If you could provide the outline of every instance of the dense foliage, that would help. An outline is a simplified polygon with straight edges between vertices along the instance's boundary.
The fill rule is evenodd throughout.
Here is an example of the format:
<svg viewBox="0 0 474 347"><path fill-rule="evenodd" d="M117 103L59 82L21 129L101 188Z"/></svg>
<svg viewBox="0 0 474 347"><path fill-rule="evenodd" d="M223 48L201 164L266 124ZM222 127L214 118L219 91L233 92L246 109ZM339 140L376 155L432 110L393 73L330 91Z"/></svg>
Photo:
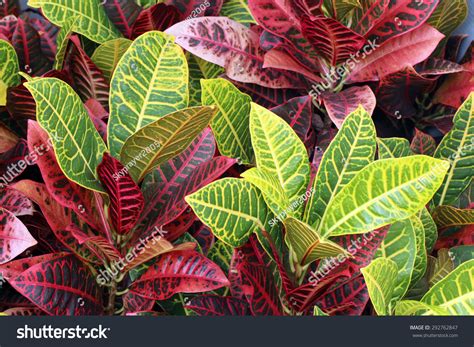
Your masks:
<svg viewBox="0 0 474 347"><path fill-rule="evenodd" d="M474 67L472 42L463 54L466 36L451 35L467 16L466 0L191 0L136 0L29 0L26 7L13 0L1 0L0 9L0 313L7 315L398 315L474 315L474 223L472 181L474 170Z"/></svg>

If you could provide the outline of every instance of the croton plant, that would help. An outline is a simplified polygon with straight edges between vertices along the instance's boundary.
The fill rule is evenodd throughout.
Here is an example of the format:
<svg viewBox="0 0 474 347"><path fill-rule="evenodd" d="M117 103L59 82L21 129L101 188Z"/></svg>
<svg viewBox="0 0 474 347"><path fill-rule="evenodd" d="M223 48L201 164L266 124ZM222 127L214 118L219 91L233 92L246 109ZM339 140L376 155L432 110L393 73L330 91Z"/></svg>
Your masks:
<svg viewBox="0 0 474 347"><path fill-rule="evenodd" d="M472 181L474 170L474 49L465 36L452 34L468 15L467 0L142 0L0 0L0 311L4 315L419 315L474 315L474 222Z"/></svg>

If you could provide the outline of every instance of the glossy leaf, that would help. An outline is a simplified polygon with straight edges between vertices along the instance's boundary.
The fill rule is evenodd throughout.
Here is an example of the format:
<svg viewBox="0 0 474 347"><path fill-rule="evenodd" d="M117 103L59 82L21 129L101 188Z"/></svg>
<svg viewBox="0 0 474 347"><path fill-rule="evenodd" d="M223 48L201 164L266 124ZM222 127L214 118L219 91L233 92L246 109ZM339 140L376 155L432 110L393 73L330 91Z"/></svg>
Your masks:
<svg viewBox="0 0 474 347"><path fill-rule="evenodd" d="M18 74L19 70L19 66L18 59L17 55L14 49L9 42L0 39L0 51L3 61L2 65L4 66L0 72L0 106L6 106L7 88L9 87L18 85L20 82L20 78Z"/></svg>
<svg viewBox="0 0 474 347"><path fill-rule="evenodd" d="M121 154L121 160L129 170L131 176L139 183L146 174L159 165L178 155L187 148L196 137L208 126L216 111L215 107L209 107L203 106L201 107L188 108L167 115L145 126L132 135L125 141Z"/></svg>
<svg viewBox="0 0 474 347"><path fill-rule="evenodd" d="M110 81L117 65L119 61L124 54L131 45L132 41L124 38L120 38L108 41L101 45L96 49L91 57L91 59L96 66L101 70L106 78Z"/></svg>
<svg viewBox="0 0 474 347"><path fill-rule="evenodd" d="M165 32L176 37L176 42L184 49L205 60L225 68L227 76L234 80L249 83L254 83L265 87L276 88L294 88L301 85L300 79L296 76L287 72L269 68L263 69L263 52L259 47L259 36L253 31L243 25L225 17L207 17L191 19L175 24ZM231 28L231 30L224 29Z"/></svg>
<svg viewBox="0 0 474 347"><path fill-rule="evenodd" d="M116 232L122 235L128 233L136 223L140 214L143 210L144 204L143 196L139 188L127 172L122 175L124 167L120 162L105 152L101 163L98 165L97 170L99 177L110 198L110 216Z"/></svg>
<svg viewBox="0 0 474 347"><path fill-rule="evenodd" d="M56 40L57 44L57 48L54 65L54 69L58 70L62 69L66 52L70 38L73 34L80 20L78 15L73 17L67 18L60 29Z"/></svg>
<svg viewBox="0 0 474 347"><path fill-rule="evenodd" d="M305 146L287 123L282 119L266 109L252 102L250 117L250 130L257 166L265 169L268 173L277 177L280 184L283 189L288 200L292 203L306 194L306 190L309 182L309 164L307 158L307 152ZM295 211L296 215L302 211L302 204Z"/></svg>
<svg viewBox="0 0 474 347"><path fill-rule="evenodd" d="M163 3L159 3L141 11L135 22L133 26L132 40L143 34L149 31L157 30L159 31L163 31L179 21L180 15L176 7L171 5L167 5Z"/></svg>
<svg viewBox="0 0 474 347"><path fill-rule="evenodd" d="M186 202L191 206L195 213L204 223L210 227L215 236L224 242L235 247L239 247L246 243L250 235L258 229L264 229L264 223L268 213L266 205L262 195L259 190L244 180L229 178L225 178L210 184L193 194L186 197ZM252 201L252 204L248 204L247 201Z"/></svg>
<svg viewBox="0 0 474 347"><path fill-rule="evenodd" d="M156 31L145 34L135 40L120 60L113 75L111 82L110 103L110 117L108 125L108 143L112 156L118 158L123 145L127 138L134 134L140 129L166 115L187 107L188 101L188 68L184 54L178 46L172 43L173 37Z"/></svg>
<svg viewBox="0 0 474 347"><path fill-rule="evenodd" d="M220 14L242 24L247 25L256 24L256 23L249 9L247 0L224 0Z"/></svg>
<svg viewBox="0 0 474 347"><path fill-rule="evenodd" d="M399 158L406 157L412 155L411 149L408 140L401 138L382 138L377 139L379 159Z"/></svg>
<svg viewBox="0 0 474 347"><path fill-rule="evenodd" d="M79 97L69 85L64 82L54 78L39 78L24 84L32 94L36 102L38 123L46 130L51 137L53 146L60 166L66 176L73 181L84 187L98 191L104 191L97 179L96 169L106 148L105 144L97 132L84 107Z"/></svg>
<svg viewBox="0 0 474 347"><path fill-rule="evenodd" d="M361 106L349 115L348 115L341 129L338 133L325 152L316 177L313 183L313 192L306 206L304 221L312 226L317 228L319 234L324 237L329 234L324 233L323 226L328 217L329 210L328 205L341 190L345 186L352 180L357 173L373 161L375 153L376 142L375 141L375 127L369 114Z"/></svg>
<svg viewBox="0 0 474 347"><path fill-rule="evenodd" d="M395 262L386 258L378 258L370 263L367 267L361 269L363 275L367 286L372 303L376 312L380 316L390 315L392 309L391 302L395 289L396 281L398 270Z"/></svg>
<svg viewBox="0 0 474 347"><path fill-rule="evenodd" d="M416 154L422 154L426 155L433 156L435 152L437 144L433 137L415 128L415 135L411 143L410 147L412 151Z"/></svg>
<svg viewBox="0 0 474 347"><path fill-rule="evenodd" d="M202 255L194 251L177 251L161 255L157 260L132 286L131 290L146 298L157 300L164 300L177 293L197 293L211 291L230 284L221 269ZM174 266L166 266L172 264Z"/></svg>
<svg viewBox="0 0 474 347"><path fill-rule="evenodd" d="M321 228L323 235L340 235L366 232L408 217L422 209L428 202L441 184L449 167L447 162L423 156L412 156L405 158L380 160L370 164L356 175L336 196L329 204L327 208L327 216Z"/></svg>
<svg viewBox="0 0 474 347"><path fill-rule="evenodd" d="M247 302L243 300L231 297L224 297L218 296L205 295L192 298L186 305L186 308L194 311L199 316L243 316L248 315L249 308Z"/></svg>
<svg viewBox="0 0 474 347"><path fill-rule="evenodd" d="M458 110L453 120L454 125L451 131L445 136L435 152L435 158L445 159L449 159L451 163L448 173L440 189L436 194L433 200L436 205L445 205L454 202L470 184L472 180L472 175L471 168L474 162L474 93L471 93L469 97Z"/></svg>
<svg viewBox="0 0 474 347"><path fill-rule="evenodd" d="M455 226L462 226L467 225L474 224L474 210L470 209L460 209L450 206L443 205L443 206L437 206L433 212L433 218L437 225L439 229L447 228Z"/></svg>
<svg viewBox="0 0 474 347"><path fill-rule="evenodd" d="M453 0L448 2L444 1L439 1L439 4L435 10L429 18L427 22L429 24L447 36L449 36L458 26L464 22L467 16L468 10L468 6L466 0Z"/></svg>
<svg viewBox="0 0 474 347"><path fill-rule="evenodd" d="M428 268L428 279L430 287L431 287L448 275L455 268L453 260L451 259L450 252L446 249L440 249L438 252L438 256L436 259L430 258L430 265Z"/></svg>
<svg viewBox="0 0 474 347"><path fill-rule="evenodd" d="M304 96L300 97L293 98L282 104L278 106L271 108L270 111L284 119L292 128L302 141L305 141L311 128L311 125L313 113L312 104L312 100L310 96Z"/></svg>
<svg viewBox="0 0 474 347"><path fill-rule="evenodd" d="M27 249L37 244L37 242L31 235L22 222L11 212L0 206L0 264L3 264L13 259Z"/></svg>
<svg viewBox="0 0 474 347"><path fill-rule="evenodd" d="M98 43L102 43L120 36L119 32L108 18L104 10L104 7L100 6L98 0L28 0L28 6L35 8L40 8L47 19L61 28L68 19L77 16L80 18L75 29L77 32Z"/></svg>
<svg viewBox="0 0 474 347"><path fill-rule="evenodd" d="M125 37L130 38L132 35L132 27L140 12L141 8L134 1L124 0L114 0L110 1L106 1L104 4L105 12L112 22L120 31Z"/></svg>
<svg viewBox="0 0 474 347"><path fill-rule="evenodd" d="M233 158L238 158L242 164L252 164L254 155L253 153L249 129L249 122L251 98L247 95L242 93L233 85L229 81L222 79L212 79L208 80L201 80L202 94L202 105L217 106L217 112L211 123L211 127L215 136L219 152L223 155Z"/></svg>

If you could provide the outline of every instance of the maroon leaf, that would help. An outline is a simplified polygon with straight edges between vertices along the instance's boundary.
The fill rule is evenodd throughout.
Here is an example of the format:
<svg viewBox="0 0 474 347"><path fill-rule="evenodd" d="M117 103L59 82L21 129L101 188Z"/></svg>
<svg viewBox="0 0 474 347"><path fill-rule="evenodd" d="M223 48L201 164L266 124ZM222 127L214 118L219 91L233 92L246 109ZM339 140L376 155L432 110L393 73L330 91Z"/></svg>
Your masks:
<svg viewBox="0 0 474 347"><path fill-rule="evenodd" d="M325 311L327 313L331 315L350 315L357 316L361 315L369 299L368 292L362 275L360 275L343 283L324 294L315 304Z"/></svg>
<svg viewBox="0 0 474 347"><path fill-rule="evenodd" d="M180 14L176 8L176 7L162 3L160 3L143 10L138 16L133 26L132 31L132 40L146 32L154 30L163 31L170 27L178 22L180 18Z"/></svg>
<svg viewBox="0 0 474 347"><path fill-rule="evenodd" d="M188 231L191 226L195 223L195 221L199 220L192 210L193 209L187 208L181 215L174 220L164 226L163 229L167 231L166 236L165 234L166 239L170 241L174 241L180 237L186 232Z"/></svg>
<svg viewBox="0 0 474 347"><path fill-rule="evenodd" d="M205 60L225 68L228 76L237 81L249 83L255 83L266 87L279 88L297 88L301 86L301 78L293 73L269 68L263 70L264 52L259 46L259 35L243 25L225 17L206 17L191 19L175 24L165 32L176 37L176 43L197 56Z"/></svg>
<svg viewBox="0 0 474 347"><path fill-rule="evenodd" d="M325 59L333 66L335 66L349 59L363 46L366 41L363 37L359 35L332 18L328 18L323 16L319 16L312 19L308 16L302 17L302 29L304 35L318 52L322 54Z"/></svg>
<svg viewBox="0 0 474 347"><path fill-rule="evenodd" d="M393 39L380 46L378 42L371 41L373 51L357 62L352 70L348 80L349 83L372 81L377 81L408 66L413 66L423 61L430 56L444 36L435 29L428 25L424 25L419 28L407 34Z"/></svg>
<svg viewBox="0 0 474 347"><path fill-rule="evenodd" d="M59 28L47 20L41 17L34 17L30 16L30 24L35 28L39 35L41 40L41 48L43 53L50 61L54 61L57 48L56 42L56 38L59 31Z"/></svg>
<svg viewBox="0 0 474 347"><path fill-rule="evenodd" d="M22 139L12 148L4 153L0 154L0 188L6 186L13 181L23 173L26 169L29 164L28 157L28 149L26 141Z"/></svg>
<svg viewBox="0 0 474 347"><path fill-rule="evenodd" d="M23 216L21 219L34 238L38 241L38 245L35 248L35 252L38 252L38 254L43 254L53 252L59 252L67 250L63 245L56 237L52 230L47 221L42 214L41 211L37 211L31 216Z"/></svg>
<svg viewBox="0 0 474 347"><path fill-rule="evenodd" d="M323 0L293 0L292 2L296 12L301 16L305 14L307 15L311 15L316 16L321 14L321 7L323 3Z"/></svg>
<svg viewBox="0 0 474 347"><path fill-rule="evenodd" d="M191 233L193 237L197 240L203 252L203 254L207 254L210 249L215 241L214 236L210 228L203 224L201 224L196 230Z"/></svg>
<svg viewBox="0 0 474 347"><path fill-rule="evenodd" d="M465 71L465 68L458 64L445 60L434 58L429 58L416 66L415 68L418 73L423 76L436 75L441 75L455 73Z"/></svg>
<svg viewBox="0 0 474 347"><path fill-rule="evenodd" d="M215 264L196 251L178 251L165 254L160 256L157 260L131 287L132 291L146 298L157 300L164 300L169 298L176 293L196 293L210 291L229 285L229 282L220 268Z"/></svg>
<svg viewBox="0 0 474 347"><path fill-rule="evenodd" d="M326 92L320 95L330 118L337 127L340 129L345 119L350 113L355 111L361 104L367 112L372 115L377 101L373 92L367 85L362 87L352 87L338 93L334 93Z"/></svg>
<svg viewBox="0 0 474 347"><path fill-rule="evenodd" d="M364 35L371 30L374 26L384 14L391 0L375 0L360 19L355 28L353 30L361 35Z"/></svg>
<svg viewBox="0 0 474 347"><path fill-rule="evenodd" d="M94 226L100 225L93 207L93 193L69 180L64 174L57 161L52 144L47 133L42 129L37 122L29 121L28 126L28 146L35 162L39 168L48 191L60 205L71 209L77 213L83 220ZM61 225L61 229L69 224Z"/></svg>
<svg viewBox="0 0 474 347"><path fill-rule="evenodd" d="M370 39L368 40L376 41L379 45L389 40L390 39L411 31L419 27L427 21L439 3L439 0L425 0L421 1L417 0L391 0L387 8L369 31L364 35Z"/></svg>
<svg viewBox="0 0 474 347"><path fill-rule="evenodd" d="M5 40L7 41L11 41L14 32L17 24L18 18L12 15L9 15L5 17L0 19L0 38Z"/></svg>
<svg viewBox="0 0 474 347"><path fill-rule="evenodd" d="M287 70L295 72L304 76L314 82L319 82L323 80L320 77L314 74L313 70L309 69L294 57L294 48L283 45L279 47L274 48L268 52L264 56L264 62L263 67L276 69Z"/></svg>
<svg viewBox="0 0 474 347"><path fill-rule="evenodd" d="M2 313L9 316L36 316L43 315L44 313L41 309L33 307L15 307L8 309L3 312Z"/></svg>
<svg viewBox="0 0 474 347"><path fill-rule="evenodd" d="M37 242L31 235L24 225L14 214L7 210L0 207L0 264L4 264L17 256L27 249L37 244Z"/></svg>
<svg viewBox="0 0 474 347"><path fill-rule="evenodd" d="M28 21L18 17L18 21L12 38L12 43L16 51L18 56L20 69L30 75L38 76L43 74L51 68L51 62L44 54L41 48L41 41L40 36L34 27Z"/></svg>
<svg viewBox="0 0 474 347"><path fill-rule="evenodd" d="M110 262L114 261L118 261L121 257L120 253L108 240L103 237L94 235L90 230L87 230L87 233L75 225L71 223L66 229L77 241L79 245L84 245L94 254L101 260Z"/></svg>
<svg viewBox="0 0 474 347"><path fill-rule="evenodd" d="M155 303L155 301L151 299L147 299L131 292L129 292L124 295L123 299L123 303L125 310L125 312L130 313L132 312L151 311Z"/></svg>
<svg viewBox="0 0 474 347"><path fill-rule="evenodd" d="M70 73L78 94L84 102L88 101L90 99L95 99L106 109L108 108L109 88L109 84L101 71L92 61L83 49L77 36L71 36L70 43L64 62L65 69Z"/></svg>
<svg viewBox="0 0 474 347"><path fill-rule="evenodd" d="M231 297L223 297L212 295L205 295L194 297L186 304L186 308L192 310L197 313L198 316L245 316L249 314L249 307L246 301Z"/></svg>
<svg viewBox="0 0 474 347"><path fill-rule="evenodd" d="M294 98L279 106L275 107L271 109L272 112L278 115L282 118L290 125L300 138L303 141L305 141L311 126L312 114L312 100L310 96L304 96L300 97Z"/></svg>
<svg viewBox="0 0 474 347"><path fill-rule="evenodd" d="M413 117L417 114L416 103L416 98L421 95L429 91L436 84L436 79L432 79L420 76L412 67L408 67L400 71L387 76L382 79L376 92L378 105L382 109L389 115L398 118L409 118Z"/></svg>
<svg viewBox="0 0 474 347"><path fill-rule="evenodd" d="M140 12L141 8L137 5L135 1L125 0L112 0L110 1L106 1L104 5L106 13L113 23L121 32L125 37L130 38L132 37L132 27Z"/></svg>
<svg viewBox="0 0 474 347"><path fill-rule="evenodd" d="M187 1L173 0L167 0L164 2L168 5L174 5L178 10L181 15L181 20L185 20L198 17L207 16L218 16L221 10L223 4L223 0L191 0Z"/></svg>
<svg viewBox="0 0 474 347"><path fill-rule="evenodd" d="M430 156L433 156L435 152L437 146L436 142L433 137L415 128L415 135L411 143L411 147L412 151L416 154L422 154Z"/></svg>
<svg viewBox="0 0 474 347"><path fill-rule="evenodd" d="M34 207L31 200L29 199L21 193L8 187L0 190L0 207L4 208L12 213L16 216L32 215L34 211Z"/></svg>
<svg viewBox="0 0 474 347"><path fill-rule="evenodd" d="M67 255L62 257L42 262L31 267L22 273L12 281L13 287L44 311L51 315L98 315L103 313L102 300L102 294L96 284L95 279L88 268L83 265L77 258L72 255Z"/></svg>
<svg viewBox="0 0 474 347"><path fill-rule="evenodd" d="M144 207L144 200L140 189L119 161L106 152L103 157L102 161L97 168L98 173L101 181L110 198L110 213L112 222L116 232L122 235L128 233L134 226Z"/></svg>
<svg viewBox="0 0 474 347"><path fill-rule="evenodd" d="M0 18L2 18L9 15L13 15L17 16L19 12L19 7L18 0L2 0L0 3Z"/></svg>
<svg viewBox="0 0 474 347"><path fill-rule="evenodd" d="M96 129L104 140L105 142L107 138L107 124L105 120L108 118L108 113L98 101L93 99L89 99L85 104L86 109L88 112L89 116L93 122Z"/></svg>
<svg viewBox="0 0 474 347"><path fill-rule="evenodd" d="M461 229L454 233L445 232L441 234L435 245L435 250L438 250L442 248L451 248L456 246L467 245L474 245L474 226L473 224L467 225L461 228Z"/></svg>

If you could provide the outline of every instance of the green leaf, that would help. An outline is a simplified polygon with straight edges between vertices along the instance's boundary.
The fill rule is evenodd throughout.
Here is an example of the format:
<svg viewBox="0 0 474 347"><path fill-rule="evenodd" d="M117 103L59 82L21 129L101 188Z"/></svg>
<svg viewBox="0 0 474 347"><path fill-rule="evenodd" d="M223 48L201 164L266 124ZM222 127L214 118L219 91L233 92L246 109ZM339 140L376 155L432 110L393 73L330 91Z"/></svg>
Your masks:
<svg viewBox="0 0 474 347"><path fill-rule="evenodd" d="M449 1L440 1L438 6L428 20L427 23L437 29L448 37L457 27L463 23L467 16L468 12L468 6L466 0L451 0Z"/></svg>
<svg viewBox="0 0 474 347"><path fill-rule="evenodd" d="M54 24L62 28L70 18L79 17L80 19L75 27L75 31L98 43L102 43L121 36L120 33L107 16L99 0L28 0L28 6L35 8L41 8L43 15Z"/></svg>
<svg viewBox="0 0 474 347"><path fill-rule="evenodd" d="M413 316L428 315L445 316L449 315L449 312L437 306L432 305L428 305L424 303L418 301L410 300L404 300L397 303L395 310L395 314L401 316Z"/></svg>
<svg viewBox="0 0 474 347"><path fill-rule="evenodd" d="M392 310L391 303L395 289L398 269L395 262L386 258L377 258L370 263L367 267L361 268L361 271L364 277L371 301L378 316L390 315Z"/></svg>
<svg viewBox="0 0 474 347"><path fill-rule="evenodd" d="M451 166L441 188L435 195L433 199L435 205L448 205L454 203L458 198L468 187L472 181L472 169L474 166L474 91L458 110L453 120L454 125L450 132L443 138L435 153L435 158L446 159L450 160Z"/></svg>
<svg viewBox="0 0 474 347"><path fill-rule="evenodd" d="M411 218L393 223L380 246L377 250L375 256L377 258L386 258L391 260L397 265L398 271L396 282L392 297L392 304L401 299L402 299L408 290L412 277L415 262L416 250L416 245L415 226Z"/></svg>
<svg viewBox="0 0 474 347"><path fill-rule="evenodd" d="M186 197L186 201L203 223L210 227L214 235L224 242L234 247L239 247L246 243L250 235L258 229L264 229L264 224L267 218L268 210L262 195L258 189L244 180L232 178L225 178L214 182L201 189L193 194Z"/></svg>
<svg viewBox="0 0 474 347"><path fill-rule="evenodd" d="M449 253L450 258L453 262L455 267L456 267L465 262L474 259L474 245L460 245L462 246L457 246L450 248Z"/></svg>
<svg viewBox="0 0 474 347"><path fill-rule="evenodd" d="M438 236L438 232L437 227L429 211L425 207L419 212L418 216L422 222L425 235L425 246L428 254L431 253L437 240Z"/></svg>
<svg viewBox="0 0 474 347"><path fill-rule="evenodd" d="M444 206L437 206L433 212L433 218L436 224L440 229L445 228L456 226L462 226L467 225L474 224L474 210L470 209L460 209L450 206Z"/></svg>
<svg viewBox="0 0 474 347"><path fill-rule="evenodd" d="M230 82L221 78L216 79L201 80L202 96L202 105L217 105L218 111L211 124L211 127L215 136L219 151L223 155L233 158L237 158L244 164L252 164L254 156L252 146L249 128L249 121L251 97L241 92Z"/></svg>
<svg viewBox="0 0 474 347"><path fill-rule="evenodd" d="M419 217L415 215L410 218L413 224L415 233L416 241L416 253L414 267L410 287L412 287L423 277L426 272L427 266L427 253L425 243L425 233L422 221L418 218Z"/></svg>
<svg viewBox="0 0 474 347"><path fill-rule="evenodd" d="M202 100L201 80L204 76L201 71L199 65L196 60L196 57L189 52L186 52L185 56L186 56L188 64L189 72L189 106L201 106L202 104L201 100Z"/></svg>
<svg viewBox="0 0 474 347"><path fill-rule="evenodd" d="M324 224L327 217L327 206L340 190L361 170L373 161L376 148L376 139L375 128L370 115L361 106L349 115L348 115L341 128L325 152L316 177L313 183L313 192L306 206L304 221L309 224L317 228L318 232L324 236L321 227Z"/></svg>
<svg viewBox="0 0 474 347"><path fill-rule="evenodd" d="M0 39L0 56L2 60L0 67L0 106L6 106L7 88L10 87L15 86L20 83L20 76L18 75L19 69L18 57L13 47L9 42Z"/></svg>
<svg viewBox="0 0 474 347"><path fill-rule="evenodd" d="M474 260L470 260L470 261L463 263L443 279L434 285L424 296L421 301L429 305L439 306L449 312L450 315L474 315L474 281L472 280L474 277Z"/></svg>
<svg viewBox="0 0 474 347"><path fill-rule="evenodd" d="M405 157L409 156L413 154L412 150L411 150L409 141L403 138L388 138L384 139L381 138L377 139L379 151L379 159L398 158Z"/></svg>
<svg viewBox="0 0 474 347"><path fill-rule="evenodd" d="M114 157L118 158L122 147L126 139L143 127L170 113L183 109L188 106L188 83L189 75L187 63L182 49L175 44L172 36L156 31L152 31L142 35L135 40L120 60L112 77L110 96L110 117L108 127L108 142L111 153Z"/></svg>
<svg viewBox="0 0 474 347"><path fill-rule="evenodd" d="M322 227L322 235L340 235L364 233L394 222L411 216L422 209L428 202L439 187L449 167L449 163L445 161L434 159L430 157L417 155L404 158L379 160L370 164L356 175L336 196L328 205L328 215Z"/></svg>
<svg viewBox="0 0 474 347"><path fill-rule="evenodd" d="M438 258L430 258L430 265L428 268L428 282L430 287L431 287L448 275L454 268L454 264L451 258L447 249L440 249L438 252Z"/></svg>
<svg viewBox="0 0 474 347"><path fill-rule="evenodd" d="M145 126L129 137L124 144L121 154L121 161L128 169L130 174L135 181L140 182L146 174L162 163L167 161L178 155L188 147L191 143L208 125L215 113L216 109L212 107L203 106L184 109L167 115Z"/></svg>
<svg viewBox="0 0 474 347"><path fill-rule="evenodd" d="M244 179L260 189L267 204L273 212L281 221L286 218L287 214L292 215L291 207L283 189L280 184L277 177L269 173L265 169L257 168L252 168L241 174Z"/></svg>
<svg viewBox="0 0 474 347"><path fill-rule="evenodd" d="M343 248L337 244L329 240L322 239L312 227L292 217L290 217L284 220L284 224L286 229L285 241L289 248L293 250L298 263L304 266L309 264L318 259L342 255L349 257L349 253Z"/></svg>
<svg viewBox="0 0 474 347"><path fill-rule="evenodd" d="M315 305L313 311L313 316L329 316L329 315L325 313L322 309Z"/></svg>
<svg viewBox="0 0 474 347"><path fill-rule="evenodd" d="M124 38L118 38L113 40L108 41L99 46L94 52L91 58L96 65L103 73L106 78L110 81L117 65L119 61L128 49L132 43L132 41Z"/></svg>
<svg viewBox="0 0 474 347"><path fill-rule="evenodd" d="M58 162L63 172L69 179L86 188L101 192L105 192L99 182L96 170L102 159L103 154L107 149L101 137L95 128L80 98L68 84L56 78L35 78L29 82L25 83L25 87L29 90L35 99L37 119L40 125L50 136Z"/></svg>
<svg viewBox="0 0 474 347"><path fill-rule="evenodd" d="M57 44L57 48L54 65L54 69L58 70L62 70L65 56L69 41L70 37L76 29L80 19L80 17L76 16L75 17L67 18L63 25L60 29L56 39Z"/></svg>
<svg viewBox="0 0 474 347"><path fill-rule="evenodd" d="M233 253L234 248L224 242L217 240L212 246L209 250L207 257L212 261L217 264L220 268L224 270L225 273L228 273Z"/></svg>
<svg viewBox="0 0 474 347"><path fill-rule="evenodd" d="M220 13L221 16L229 17L230 19L248 26L251 24L256 24L254 19L248 6L247 0L225 0Z"/></svg>
<svg viewBox="0 0 474 347"><path fill-rule="evenodd" d="M196 56L194 56L195 59L205 79L211 79L216 78L225 73L225 69L218 65L207 61Z"/></svg>
<svg viewBox="0 0 474 347"><path fill-rule="evenodd" d="M299 138L289 125L282 119L270 111L254 103L251 103L250 124L250 131L256 159L257 167L263 168L269 173L277 177L280 184L281 185L290 204L298 200L305 195L309 180L310 170L306 148ZM303 204L294 211L296 216L302 212Z"/></svg>

